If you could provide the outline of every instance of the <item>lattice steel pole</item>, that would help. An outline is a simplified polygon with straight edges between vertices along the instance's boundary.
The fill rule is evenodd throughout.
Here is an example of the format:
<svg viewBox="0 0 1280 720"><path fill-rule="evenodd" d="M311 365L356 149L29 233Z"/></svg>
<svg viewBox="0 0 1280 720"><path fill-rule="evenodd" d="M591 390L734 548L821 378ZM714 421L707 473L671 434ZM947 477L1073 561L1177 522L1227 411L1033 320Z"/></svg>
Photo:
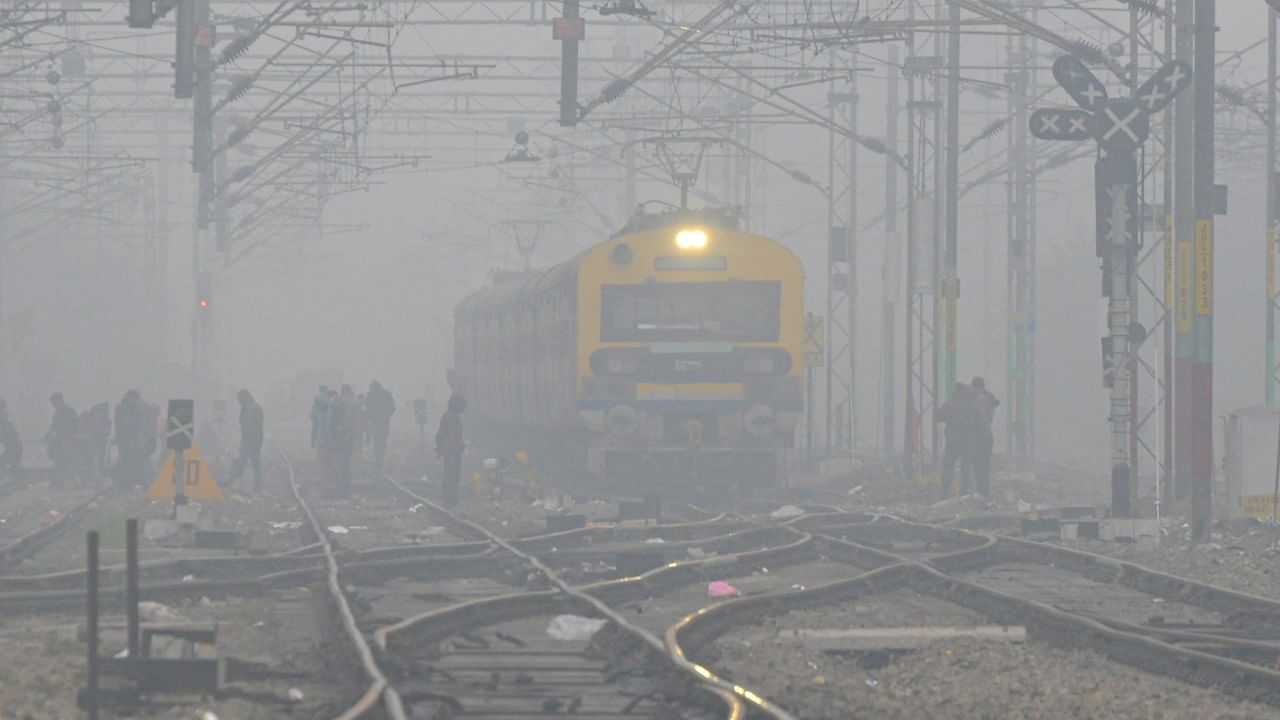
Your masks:
<svg viewBox="0 0 1280 720"><path fill-rule="evenodd" d="M841 68L833 59L830 69L832 77L829 99L829 119L832 127L829 132L828 199L828 266L825 448L827 457L842 456L853 449L854 385L853 318L854 275L853 210L856 200L856 131L856 85L853 79L855 71L851 55L849 63ZM837 91L840 75L845 77L843 91ZM848 133L835 132L837 127L848 128Z"/></svg>

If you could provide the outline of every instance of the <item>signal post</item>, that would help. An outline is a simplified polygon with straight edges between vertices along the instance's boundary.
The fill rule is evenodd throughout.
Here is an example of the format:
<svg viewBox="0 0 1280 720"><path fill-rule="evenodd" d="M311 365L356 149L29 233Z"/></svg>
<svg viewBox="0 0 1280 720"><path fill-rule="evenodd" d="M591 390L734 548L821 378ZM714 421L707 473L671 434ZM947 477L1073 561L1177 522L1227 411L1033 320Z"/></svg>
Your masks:
<svg viewBox="0 0 1280 720"><path fill-rule="evenodd" d="M1053 65L1053 75L1081 109L1035 111L1031 119L1031 133L1040 139L1078 141L1092 138L1097 142L1096 191L1097 251L1103 266L1103 291L1108 299L1108 335L1102 340L1104 384L1110 391L1112 517L1132 517L1136 514L1137 484L1133 468L1131 430L1133 422L1131 373L1135 354L1146 337L1146 329L1136 322L1132 314L1131 279L1138 251L1138 173L1136 153L1149 135L1151 115L1161 111L1190 83L1191 68L1179 60L1166 64L1136 90L1131 98L1109 99L1105 86L1078 58L1069 55L1059 58Z"/></svg>

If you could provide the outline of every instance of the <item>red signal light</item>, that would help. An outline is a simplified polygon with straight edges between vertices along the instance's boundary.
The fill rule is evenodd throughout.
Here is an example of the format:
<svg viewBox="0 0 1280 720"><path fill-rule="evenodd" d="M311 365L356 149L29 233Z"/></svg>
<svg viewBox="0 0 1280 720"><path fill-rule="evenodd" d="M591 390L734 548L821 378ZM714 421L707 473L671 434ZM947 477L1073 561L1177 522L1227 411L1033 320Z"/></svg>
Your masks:
<svg viewBox="0 0 1280 720"><path fill-rule="evenodd" d="M199 306L202 308L208 308L209 306L209 301L206 299L203 299L199 300Z"/></svg>

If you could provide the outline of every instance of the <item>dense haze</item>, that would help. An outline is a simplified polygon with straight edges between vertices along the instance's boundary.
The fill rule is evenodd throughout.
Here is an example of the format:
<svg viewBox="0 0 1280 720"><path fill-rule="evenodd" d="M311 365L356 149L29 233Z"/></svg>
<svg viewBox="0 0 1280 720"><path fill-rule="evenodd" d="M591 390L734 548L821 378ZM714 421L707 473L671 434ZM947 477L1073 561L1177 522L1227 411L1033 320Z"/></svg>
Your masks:
<svg viewBox="0 0 1280 720"><path fill-rule="evenodd" d="M423 61L432 56L476 55L479 76L394 89L385 76L343 100L361 125L346 147L359 147L365 167L388 169L357 175L349 162L324 165L333 185L317 219L315 189L298 188L299 198L234 243L229 254L204 257L215 271L211 341L204 351L215 384L196 395L228 399L242 385L265 397L279 396L305 372L338 372L352 384L379 378L405 401L430 391L439 407L451 354L451 315L456 300L488 282L491 270L521 268L514 227L527 237L542 227L531 264L547 267L606 237L627 218L622 145L631 126L637 141L667 131L695 131L703 107L721 107L728 93L683 71L658 70L636 90L571 131L557 127L558 47L547 26L445 26L422 23L398 31L360 30L358 37L394 37L397 83L448 73ZM166 97L173 25L129 32L121 3L66 0L84 26L44 28L3 63L10 68L63 45L68 34L90 42L88 72L109 74L92 88L71 93L75 80L63 79L66 147L50 148L48 124L26 124L0 140L12 160L4 177L0 380L25 437L43 433L49 392L61 389L79 410L138 386L149 399L189 394L193 288L191 260L194 177L190 170L190 103ZM1105 325L1093 236L1093 169L1087 158L1041 173L1038 212L1038 445L1041 457L1094 467L1107 458L1106 400L1097 346ZM1216 252L1216 415L1262 402L1264 354L1264 179L1261 125L1244 111L1219 111L1218 181L1230 185L1230 214L1218 220ZM1005 174L965 194L961 219L959 376L986 375L997 394L1005 394ZM863 150L858 171L858 440L869 448L879 443L880 312L885 158ZM823 193L756 157L748 227L791 246L807 264L811 307L824 306L826 215ZM662 42L662 34L636 20L605 24L589 11L580 87L583 101ZM371 77L387 51L352 44L359 61L341 81L320 83L265 122L243 147L227 151L231 169L262 156L353 84ZM826 183L828 133L758 105L758 113L780 121L754 130L754 148L764 157ZM976 82L1002 83L1005 37L994 33L965 40L962 143L1005 112L1005 98L973 92ZM860 133L884 137L885 44L857 45ZM1218 49L1224 59L1264 38L1266 5L1261 2L1220 2ZM734 170L723 158L731 146L710 146L691 205L721 203ZM679 202L652 145L639 145L636 199ZM1105 47L1121 36L1080 11L1040 12L1042 24ZM1221 64L1218 81L1260 93L1267 63L1263 44ZM1000 133L962 155L962 182L1002 165L1007 137ZM827 66L829 52L799 40L773 44L755 61ZM84 196L103 191L82 170L92 163L132 167L102 208L84 210ZM1056 51L1041 42L1038 79L1046 95L1032 107L1070 102L1047 72ZM272 95L256 90L220 112L248 119L267 107ZM253 72L285 33L264 39L226 73ZM826 114L826 82L787 89L786 95ZM527 129L538 163L502 163L519 129ZM368 17L437 17L427 3L378 6ZM51 207L24 209L55 177L72 178ZM214 3L215 12L253 17L277 5L265 4ZM651 1L651 8L686 20L706 7ZM1127 29L1129 15L1115 3L1096 3L1098 16ZM6 81L13 95L40 90L38 80ZM33 104L20 98L1 101L12 118ZM665 106L672 101L688 116L652 120ZM155 285L156 248L164 250L163 288ZM164 221L150 247L145 224ZM141 66L153 74L143 83L128 79ZM1159 201L1157 177L1147 184L1147 199ZM880 17L886 0L875 0L866 12ZM279 164L250 182L266 181L285 167ZM282 178L317 174L309 165ZM1148 144L1148 165L1159 152L1155 139ZM143 86L145 101L128 97ZM334 41L310 39L321 50Z"/></svg>

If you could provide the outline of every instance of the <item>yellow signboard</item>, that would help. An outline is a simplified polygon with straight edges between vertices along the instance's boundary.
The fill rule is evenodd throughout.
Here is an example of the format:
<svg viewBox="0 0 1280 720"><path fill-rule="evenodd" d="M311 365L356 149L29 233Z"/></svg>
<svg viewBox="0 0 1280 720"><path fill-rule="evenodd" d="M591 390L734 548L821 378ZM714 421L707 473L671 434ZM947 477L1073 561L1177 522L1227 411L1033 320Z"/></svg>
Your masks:
<svg viewBox="0 0 1280 720"><path fill-rule="evenodd" d="M1274 496L1270 494L1256 495L1242 496L1241 501L1244 514L1248 517L1261 520L1270 519L1275 508Z"/></svg>
<svg viewBox="0 0 1280 720"><path fill-rule="evenodd" d="M1188 241L1179 241L1177 245L1176 279L1175 290L1176 301L1175 308L1176 331L1180 333L1188 333L1192 331L1193 322L1192 307L1192 243Z"/></svg>
<svg viewBox="0 0 1280 720"><path fill-rule="evenodd" d="M224 499L209 467L198 447L193 444L191 448L183 452L183 470L182 477L184 494L188 499L200 501L220 501ZM170 451L153 484L148 491L146 497L153 500L174 498L176 490L174 483L176 451Z"/></svg>
<svg viewBox="0 0 1280 720"><path fill-rule="evenodd" d="M1200 316L1209 316L1212 312L1213 290L1213 220L1198 220L1196 226L1195 250L1196 258L1195 274L1196 278L1196 314Z"/></svg>

